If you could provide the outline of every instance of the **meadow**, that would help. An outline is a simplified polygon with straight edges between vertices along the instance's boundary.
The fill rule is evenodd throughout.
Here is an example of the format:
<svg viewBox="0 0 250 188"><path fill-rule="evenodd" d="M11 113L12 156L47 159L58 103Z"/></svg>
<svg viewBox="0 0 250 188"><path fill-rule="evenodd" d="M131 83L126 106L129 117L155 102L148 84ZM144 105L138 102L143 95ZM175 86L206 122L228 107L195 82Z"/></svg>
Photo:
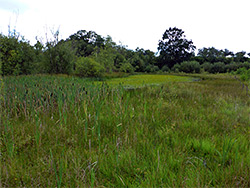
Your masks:
<svg viewBox="0 0 250 188"><path fill-rule="evenodd" d="M190 76L164 75L139 75L98 81L63 75L59 76L38 75L34 76L3 77L0 86L1 92L0 161L0 187L250 187L250 102L249 97L238 80L229 75L194 75Z"/></svg>

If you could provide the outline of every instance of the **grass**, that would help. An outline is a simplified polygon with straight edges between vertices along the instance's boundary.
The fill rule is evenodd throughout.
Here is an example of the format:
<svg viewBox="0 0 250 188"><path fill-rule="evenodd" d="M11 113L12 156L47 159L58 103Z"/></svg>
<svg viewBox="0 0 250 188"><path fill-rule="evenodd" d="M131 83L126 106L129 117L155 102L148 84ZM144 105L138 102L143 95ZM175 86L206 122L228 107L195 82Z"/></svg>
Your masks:
<svg viewBox="0 0 250 188"><path fill-rule="evenodd" d="M202 81L196 82L190 82L191 77L186 77L155 75L140 75L124 78L108 80L101 84L85 79L63 76L39 76L5 77L2 95L0 137L0 150L1 154L0 171L0 187L108 187L250 187L250 180L250 137L249 98L246 94L237 80L225 75L195 75Z"/></svg>
<svg viewBox="0 0 250 188"><path fill-rule="evenodd" d="M183 82L192 81L192 78L183 76L167 75L150 75L146 74L148 75L133 75L128 77L116 78L107 80L106 83L111 86L114 86L121 85L124 87L129 88L127 87L133 88L138 87L142 87L154 85L160 85L168 83L177 82ZM100 81L98 82L95 83L101 84L104 83Z"/></svg>

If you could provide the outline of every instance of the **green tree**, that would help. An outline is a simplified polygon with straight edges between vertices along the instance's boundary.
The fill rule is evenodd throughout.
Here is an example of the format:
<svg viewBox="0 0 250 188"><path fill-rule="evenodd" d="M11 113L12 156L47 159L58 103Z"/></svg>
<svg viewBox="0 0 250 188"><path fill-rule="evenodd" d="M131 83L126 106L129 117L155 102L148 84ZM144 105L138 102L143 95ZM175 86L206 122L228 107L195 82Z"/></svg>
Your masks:
<svg viewBox="0 0 250 188"><path fill-rule="evenodd" d="M198 50L198 52L197 56L202 58L204 59L203 61L207 62L214 63L219 61L219 58L223 58L224 56L224 55L223 51L221 51L213 47L209 48L203 48Z"/></svg>
<svg viewBox="0 0 250 188"><path fill-rule="evenodd" d="M143 59L144 58L139 57L141 56L139 52L134 52L132 57L127 60L130 62L130 63L134 68L136 72L144 72L145 70L145 63Z"/></svg>
<svg viewBox="0 0 250 188"><path fill-rule="evenodd" d="M115 56L114 61L114 65L116 69L121 69L119 68L123 65L121 64L124 64L126 61L125 57L121 54L117 52L117 54Z"/></svg>
<svg viewBox="0 0 250 188"><path fill-rule="evenodd" d="M20 48L19 52L20 56L21 59L19 65L20 63L21 74L32 74L35 68L34 66L35 56L35 51L33 47L34 46L31 46L29 42L24 40L22 40L18 43L20 43Z"/></svg>
<svg viewBox="0 0 250 188"><path fill-rule="evenodd" d="M75 74L82 77L98 77L102 76L102 75L104 71L104 67L98 63L93 59L89 57L79 57L76 63L76 67Z"/></svg>
<svg viewBox="0 0 250 188"><path fill-rule="evenodd" d="M180 65L180 71L187 73L200 73L201 69L201 67L199 63L200 62L192 61L184 61L186 62L182 62Z"/></svg>
<svg viewBox="0 0 250 188"><path fill-rule="evenodd" d="M211 70L213 66L214 65L209 62L204 62L206 63L203 63L201 67L202 67L205 72L211 72Z"/></svg>
<svg viewBox="0 0 250 188"><path fill-rule="evenodd" d="M248 58L246 56L246 52L244 51L240 51L242 52L237 52L234 57L234 61L237 62L241 62L242 63L246 61L247 61Z"/></svg>
<svg viewBox="0 0 250 188"><path fill-rule="evenodd" d="M250 69L250 62L245 62L238 65L238 66L242 68L243 67L247 68L245 69Z"/></svg>
<svg viewBox="0 0 250 188"><path fill-rule="evenodd" d="M29 43L29 41L27 41L22 37L21 36L14 33L7 36L0 34L0 48L2 65L2 75L14 75L27 74L31 74L34 68L33 65L35 55L34 50L34 49Z"/></svg>
<svg viewBox="0 0 250 188"><path fill-rule="evenodd" d="M164 65L161 70L163 71L161 72L170 72L170 70L168 66L166 65Z"/></svg>
<svg viewBox="0 0 250 188"><path fill-rule="evenodd" d="M226 72L230 72L235 71L239 68L238 64L234 62L233 62L229 64L228 64L225 66L226 70Z"/></svg>
<svg viewBox="0 0 250 188"><path fill-rule="evenodd" d="M136 72L157 72L154 70L158 69L154 66L156 65L156 60L155 53L149 50L145 50L142 48L137 48L135 51L135 55L134 53L135 59L134 57L135 61L133 63L136 69Z"/></svg>
<svg viewBox="0 0 250 188"><path fill-rule="evenodd" d="M222 62L217 62L213 64L211 68L209 73L224 73L226 70L225 64Z"/></svg>
<svg viewBox="0 0 250 188"><path fill-rule="evenodd" d="M174 66L176 63L180 63L184 61L188 61L193 55L194 57L194 51L196 48L193 44L192 40L188 40L185 38L184 31L175 27L173 28L170 27L169 29L165 31L163 35L162 40L159 41L158 48L159 54L160 52L159 59L159 63L160 67L162 67L167 64L170 68Z"/></svg>
<svg viewBox="0 0 250 188"><path fill-rule="evenodd" d="M33 73L35 74L40 73L47 73L46 69L45 54L44 52L45 48L42 43L38 40L37 41L35 45L34 44L35 58L34 63L33 67L34 67Z"/></svg>
<svg viewBox="0 0 250 188"><path fill-rule="evenodd" d="M151 64L149 65L147 65L146 69L145 67L145 72L150 73L154 73L159 71L160 70L159 67Z"/></svg>
<svg viewBox="0 0 250 188"><path fill-rule="evenodd" d="M82 56L86 57L91 55L95 50L96 46L98 48L103 48L104 46L104 42L105 40L99 35L96 32L92 31L80 30L75 33L75 34L68 36L70 37L66 40L72 42L72 46L75 51L75 52L78 57Z"/></svg>
<svg viewBox="0 0 250 188"><path fill-rule="evenodd" d="M49 41L46 43L45 60L45 71L51 74L70 74L73 68L73 62L75 58L74 52L71 48L71 42L69 41L65 41L63 40L59 41L58 37L59 35L59 31L57 31L52 35L54 36L53 40Z"/></svg>
<svg viewBox="0 0 250 188"><path fill-rule="evenodd" d="M209 62L213 64L216 62L225 62L223 63L228 64L232 62L234 56L233 52L232 52L227 49L223 50L219 50L213 47L209 47L211 48L203 48L198 50L198 53L196 59L199 58L203 61L201 62Z"/></svg>
<svg viewBox="0 0 250 188"><path fill-rule="evenodd" d="M115 44L110 36L107 36L104 43L106 45L102 48L95 47L95 52L90 57L92 58L106 69L104 70L109 73L113 71L115 67L114 65L114 61L116 56L116 52L115 45L117 44Z"/></svg>
<svg viewBox="0 0 250 188"><path fill-rule="evenodd" d="M123 63L120 68L121 73L122 72L129 73L133 73L134 71L134 67L128 62L124 63Z"/></svg>
<svg viewBox="0 0 250 188"><path fill-rule="evenodd" d="M235 54L231 51L227 49L226 49L222 52L224 53L224 57L228 57L229 56L233 57L234 55Z"/></svg>

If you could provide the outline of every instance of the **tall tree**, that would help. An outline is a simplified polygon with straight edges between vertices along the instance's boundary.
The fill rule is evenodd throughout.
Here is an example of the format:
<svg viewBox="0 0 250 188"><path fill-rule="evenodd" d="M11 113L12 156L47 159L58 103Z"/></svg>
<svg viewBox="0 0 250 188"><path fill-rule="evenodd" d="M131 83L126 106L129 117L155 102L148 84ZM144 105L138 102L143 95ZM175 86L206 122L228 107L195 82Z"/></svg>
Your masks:
<svg viewBox="0 0 250 188"><path fill-rule="evenodd" d="M45 64L46 72L50 73L51 74L68 74L72 71L73 67L73 63L75 56L74 57L74 52L71 48L71 41L65 41L63 40L59 41L59 31L57 31L52 33L54 38L51 41L47 41L46 45L45 58Z"/></svg>
<svg viewBox="0 0 250 188"><path fill-rule="evenodd" d="M231 56L232 58L234 55L235 54L231 51L227 49L226 48L223 52L225 57Z"/></svg>
<svg viewBox="0 0 250 188"><path fill-rule="evenodd" d="M238 52L235 54L234 61L237 62L243 62L247 61L248 58L245 56L247 55L245 51L240 51L242 52Z"/></svg>
<svg viewBox="0 0 250 188"><path fill-rule="evenodd" d="M216 62L224 62L224 58L229 55L231 55L231 53L227 50L224 52L223 50L219 50L213 47L205 48L205 47L203 48L198 50L198 56L204 59L205 62L215 63Z"/></svg>
<svg viewBox="0 0 250 188"><path fill-rule="evenodd" d="M18 36L15 33L7 36L0 34L0 56L2 64L1 71L3 76L4 75L13 75L28 74L32 73L33 69L34 55L35 57L34 48L28 43L30 42L24 39L25 38Z"/></svg>
<svg viewBox="0 0 250 188"><path fill-rule="evenodd" d="M194 57L194 51L196 48L193 44L192 40L188 40L185 38L184 31L175 27L173 28L170 27L169 29L165 31L163 35L162 40L159 41L158 48L159 53L160 51L159 62L160 66L168 65L170 68L174 66L174 64L189 60L193 55Z"/></svg>
<svg viewBox="0 0 250 188"><path fill-rule="evenodd" d="M104 42L105 40L99 35L95 32L93 31L79 30L78 32L70 36L67 40L68 41L72 41L72 45L75 51L76 51L76 55L79 57L82 56L86 57L90 55L94 52L96 47L100 48L104 47Z"/></svg>
<svg viewBox="0 0 250 188"><path fill-rule="evenodd" d="M102 48L100 48L97 46L93 49L95 50L90 57L91 57L98 63L104 67L106 72L112 72L114 69L115 68L114 63L116 52L116 47L115 49L116 44L109 35L105 38L104 45L106 45Z"/></svg>

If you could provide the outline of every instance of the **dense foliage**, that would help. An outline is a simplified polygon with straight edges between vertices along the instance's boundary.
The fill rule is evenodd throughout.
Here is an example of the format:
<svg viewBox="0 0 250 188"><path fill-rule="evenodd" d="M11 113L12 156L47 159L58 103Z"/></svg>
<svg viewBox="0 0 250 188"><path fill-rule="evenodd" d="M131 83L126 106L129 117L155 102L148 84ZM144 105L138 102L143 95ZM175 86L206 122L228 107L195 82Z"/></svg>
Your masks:
<svg viewBox="0 0 250 188"><path fill-rule="evenodd" d="M175 64L188 60L194 55L194 51L196 48L191 40L188 40L185 38L184 31L175 27L173 28L169 28L168 31L167 29L163 35L162 40L159 41L159 45L158 49L160 53L159 59L160 63L163 67L166 63L171 69Z"/></svg>
<svg viewBox="0 0 250 188"><path fill-rule="evenodd" d="M52 38L48 40L44 43L38 40L35 45L32 45L15 31L12 32L7 36L0 34L0 58L1 68L0 72L3 76L12 75L35 74L39 73L58 74L67 74L91 76L100 76L104 74L79 74L79 59L83 59L87 57L95 64L103 67L101 72L104 73L122 72L126 73L143 72L149 73L162 72L176 72L197 73L201 72L218 73L232 72L244 67L250 69L250 61L249 57L250 53L243 51L235 53L227 49L223 50L219 50L213 47L199 49L196 57L194 51L196 48L191 40L187 40L183 30L174 27L167 29L164 33L162 38L159 42L158 50L158 55L152 51L141 48L131 50L122 45L117 45L110 36L104 37L92 31L81 30L71 35L65 40L59 40L59 31L52 33Z"/></svg>
<svg viewBox="0 0 250 188"><path fill-rule="evenodd" d="M12 75L27 74L31 74L33 69L33 63L35 60L35 55L33 47L29 44L29 42L18 36L14 34L14 35L5 36L0 34L0 56L2 65L1 67L1 71L3 75Z"/></svg>
<svg viewBox="0 0 250 188"><path fill-rule="evenodd" d="M250 69L246 69L244 66L243 68L239 68L238 70L234 72L235 73L233 74L240 75L240 79L243 81L249 81L250 79Z"/></svg>
<svg viewBox="0 0 250 188"><path fill-rule="evenodd" d="M94 59L87 57L81 57L77 60L76 65L75 71L76 75L77 75L81 77L100 77L104 71L104 67L100 64L95 61Z"/></svg>

